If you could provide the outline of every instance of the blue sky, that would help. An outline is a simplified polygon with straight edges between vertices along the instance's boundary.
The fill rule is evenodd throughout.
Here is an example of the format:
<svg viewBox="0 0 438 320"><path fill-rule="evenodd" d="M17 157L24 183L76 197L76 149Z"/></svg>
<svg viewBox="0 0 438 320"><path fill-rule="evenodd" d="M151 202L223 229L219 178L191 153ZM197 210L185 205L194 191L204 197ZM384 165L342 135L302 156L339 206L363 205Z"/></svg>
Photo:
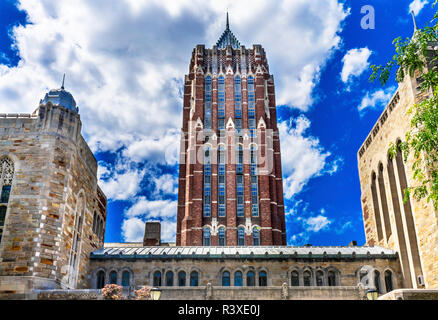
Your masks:
<svg viewBox="0 0 438 320"><path fill-rule="evenodd" d="M163 240L174 241L175 233L179 140L182 104L181 94L183 77L187 73L192 49L197 44L214 45L225 27L225 11L229 11L231 29L242 44L249 48L252 44L262 44L266 50L271 72L275 79L282 153L288 245L345 245L356 239L361 246L365 241L362 218L356 153L397 86L393 80L384 88L368 81L370 64L384 64L393 54L392 40L398 36L410 37L414 30L409 8L415 11L418 26L423 26L434 14L427 0L389 0L251 1L142 1L134 0L106 1L24 1L0 0L0 112L32 112L48 89L59 87L63 72L67 74L66 87L74 96L79 106L83 127L82 132L99 162L100 185L109 198L105 242L141 241L145 220L162 220ZM361 7L369 4L375 8L375 29L361 29Z"/></svg>

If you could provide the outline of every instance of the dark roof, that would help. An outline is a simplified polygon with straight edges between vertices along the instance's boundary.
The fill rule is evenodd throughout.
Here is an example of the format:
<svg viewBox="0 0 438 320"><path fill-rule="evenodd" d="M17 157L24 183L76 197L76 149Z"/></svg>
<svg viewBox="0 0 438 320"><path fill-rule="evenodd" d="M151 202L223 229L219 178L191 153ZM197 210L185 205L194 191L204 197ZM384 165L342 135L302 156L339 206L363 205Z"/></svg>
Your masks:
<svg viewBox="0 0 438 320"><path fill-rule="evenodd" d="M241 45L240 44L240 43L231 31L229 27L229 25L228 12L227 14L226 28L225 30L219 39L216 45L220 49L225 49L227 45L232 45L230 46L234 49L239 49Z"/></svg>
<svg viewBox="0 0 438 320"><path fill-rule="evenodd" d="M91 253L90 259L161 259L165 258L174 259L182 259L187 258L191 259L222 258L232 259L241 258L255 258L262 259L283 258L287 259L306 258L389 258L396 258L397 254L395 251L385 248L377 246L371 247L354 247L335 246L313 247L285 246L179 246L174 246L168 247L156 246L140 247L136 246L128 247L125 246L121 247L108 247L102 248Z"/></svg>

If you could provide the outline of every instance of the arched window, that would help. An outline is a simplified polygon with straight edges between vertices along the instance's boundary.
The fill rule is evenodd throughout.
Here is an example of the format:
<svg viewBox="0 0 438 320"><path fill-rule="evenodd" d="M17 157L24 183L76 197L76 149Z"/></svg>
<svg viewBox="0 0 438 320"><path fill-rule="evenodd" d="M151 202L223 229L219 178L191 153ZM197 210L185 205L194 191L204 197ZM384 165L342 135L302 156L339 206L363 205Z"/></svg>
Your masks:
<svg viewBox="0 0 438 320"><path fill-rule="evenodd" d="M292 271L291 274L291 285L294 286L299 286L299 275L297 271Z"/></svg>
<svg viewBox="0 0 438 320"><path fill-rule="evenodd" d="M242 272L240 271L236 271L234 275L234 286L238 286L239 287L243 285L243 281Z"/></svg>
<svg viewBox="0 0 438 320"><path fill-rule="evenodd" d="M257 227L253 227L253 245L255 246L259 246L260 244L260 235L259 228Z"/></svg>
<svg viewBox="0 0 438 320"><path fill-rule="evenodd" d="M259 274L259 286L267 286L267 273L265 271L261 271Z"/></svg>
<svg viewBox="0 0 438 320"><path fill-rule="evenodd" d="M192 271L190 275L190 286L197 286L199 285L198 272L196 271Z"/></svg>
<svg viewBox="0 0 438 320"><path fill-rule="evenodd" d="M328 274L328 285L331 286L336 286L336 273L333 271L329 271Z"/></svg>
<svg viewBox="0 0 438 320"><path fill-rule="evenodd" d="M255 273L253 271L249 271L247 274L247 286L255 286Z"/></svg>
<svg viewBox="0 0 438 320"><path fill-rule="evenodd" d="M70 250L69 277L69 283L72 287L76 287L77 280L78 274L78 269L80 257L80 253L82 234L82 228L84 219L85 209L85 197L83 193L79 195L77 202L74 220L74 226L72 234L72 245Z"/></svg>
<svg viewBox="0 0 438 320"><path fill-rule="evenodd" d="M117 272L115 271L111 271L109 275L109 283L112 284L117 284Z"/></svg>
<svg viewBox="0 0 438 320"><path fill-rule="evenodd" d="M304 286L311 286L311 275L310 271L306 270L303 274L303 280Z"/></svg>
<svg viewBox="0 0 438 320"><path fill-rule="evenodd" d="M222 286L230 286L230 273L228 271L224 271L222 274Z"/></svg>
<svg viewBox="0 0 438 320"><path fill-rule="evenodd" d="M186 273L184 271L180 271L178 274L178 286L186 286Z"/></svg>
<svg viewBox="0 0 438 320"><path fill-rule="evenodd" d="M122 286L126 287L130 286L130 275L129 271L123 271L122 276Z"/></svg>
<svg viewBox="0 0 438 320"><path fill-rule="evenodd" d="M245 244L245 232L243 227L239 227L238 230L238 245L240 246L244 246Z"/></svg>
<svg viewBox="0 0 438 320"><path fill-rule="evenodd" d="M1 241L4 228L9 199L11 191L12 182L14 177L14 163L8 158L6 157L0 160L0 182L1 186L0 209L0 243Z"/></svg>
<svg viewBox="0 0 438 320"><path fill-rule="evenodd" d="M324 284L324 276L323 272L319 270L319 271L316 272L316 282L317 286L323 286Z"/></svg>
<svg viewBox="0 0 438 320"><path fill-rule="evenodd" d="M385 282L386 292L389 292L393 290L392 276L392 272L388 270L386 271L385 272Z"/></svg>
<svg viewBox="0 0 438 320"><path fill-rule="evenodd" d="M380 278L380 272L376 270L374 272L374 284L378 293L381 293Z"/></svg>
<svg viewBox="0 0 438 320"><path fill-rule="evenodd" d="M172 271L168 271L166 274L166 286L173 286L174 275Z"/></svg>
<svg viewBox="0 0 438 320"><path fill-rule="evenodd" d="M225 246L226 242L225 228L224 227L220 227L218 233L219 246Z"/></svg>
<svg viewBox="0 0 438 320"><path fill-rule="evenodd" d="M105 285L105 272L102 270L100 270L97 274L96 288L98 289L102 289Z"/></svg>
<svg viewBox="0 0 438 320"><path fill-rule="evenodd" d="M210 233L210 228L204 228L203 235L203 245L206 246L210 246L211 241L210 243L211 238Z"/></svg>
<svg viewBox="0 0 438 320"><path fill-rule="evenodd" d="M153 276L153 286L156 287L161 286L161 273L160 271L156 271Z"/></svg>

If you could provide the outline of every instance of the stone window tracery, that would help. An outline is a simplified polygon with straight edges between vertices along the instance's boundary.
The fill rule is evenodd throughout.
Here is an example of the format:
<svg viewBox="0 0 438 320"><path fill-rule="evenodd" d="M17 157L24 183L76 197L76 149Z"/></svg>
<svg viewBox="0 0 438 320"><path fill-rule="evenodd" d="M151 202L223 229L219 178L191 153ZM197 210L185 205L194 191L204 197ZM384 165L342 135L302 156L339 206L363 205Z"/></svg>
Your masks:
<svg viewBox="0 0 438 320"><path fill-rule="evenodd" d="M0 207L0 243L2 238L5 224L6 216L11 189L12 184L14 176L14 164L9 158L5 157L0 160L0 182L1 186Z"/></svg>

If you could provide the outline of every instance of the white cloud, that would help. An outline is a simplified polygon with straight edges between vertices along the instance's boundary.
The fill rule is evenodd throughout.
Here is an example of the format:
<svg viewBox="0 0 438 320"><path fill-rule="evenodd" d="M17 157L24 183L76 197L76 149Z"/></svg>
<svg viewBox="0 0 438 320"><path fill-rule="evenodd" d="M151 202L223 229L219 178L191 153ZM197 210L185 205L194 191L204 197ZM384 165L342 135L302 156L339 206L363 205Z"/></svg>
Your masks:
<svg viewBox="0 0 438 320"><path fill-rule="evenodd" d="M348 51L345 55L342 60L343 66L341 73L341 80L345 83L350 82L351 78L356 77L362 74L369 66L368 60L372 52L367 47L359 49L355 48Z"/></svg>
<svg viewBox="0 0 438 320"><path fill-rule="evenodd" d="M393 94L395 90L394 86L386 89L379 89L370 94L368 91L366 94L358 107L358 111L361 113L366 109L370 108L372 109L381 108L379 107L384 108L389 101Z"/></svg>
<svg viewBox="0 0 438 320"><path fill-rule="evenodd" d="M127 217L134 217L143 216L147 218L165 218L176 217L177 209L177 201L169 200L148 200L145 196L140 196L130 208L126 210L125 215Z"/></svg>
<svg viewBox="0 0 438 320"><path fill-rule="evenodd" d="M305 132L310 126L310 121L302 115L294 120L280 122L278 123L281 145L283 178L283 184L285 197L289 199L301 191L304 186L310 179L323 173L326 165L326 159L330 156L330 152L324 150L317 138L310 136L305 136Z"/></svg>
<svg viewBox="0 0 438 320"><path fill-rule="evenodd" d="M310 231L317 232L325 228L328 228L329 224L333 222L329 220L329 219L321 214L315 217L310 217L306 219L302 220L307 227L306 231Z"/></svg>
<svg viewBox="0 0 438 320"><path fill-rule="evenodd" d="M174 176L169 174L166 174L159 177L160 178L155 178L153 179L156 186L156 190L155 191L156 193L173 194L177 194L178 192L178 178Z"/></svg>
<svg viewBox="0 0 438 320"><path fill-rule="evenodd" d="M422 10L425 5L429 3L429 0L415 0L411 2L409 6L409 12L411 12L413 11L415 16L417 16L421 10Z"/></svg>
<svg viewBox="0 0 438 320"><path fill-rule="evenodd" d="M140 184L144 177L147 170L129 169L125 169L122 173L115 171L117 170L112 171L101 162L100 161L98 172L99 181L99 185L107 197L108 198L114 200L128 200L134 197L140 190Z"/></svg>

